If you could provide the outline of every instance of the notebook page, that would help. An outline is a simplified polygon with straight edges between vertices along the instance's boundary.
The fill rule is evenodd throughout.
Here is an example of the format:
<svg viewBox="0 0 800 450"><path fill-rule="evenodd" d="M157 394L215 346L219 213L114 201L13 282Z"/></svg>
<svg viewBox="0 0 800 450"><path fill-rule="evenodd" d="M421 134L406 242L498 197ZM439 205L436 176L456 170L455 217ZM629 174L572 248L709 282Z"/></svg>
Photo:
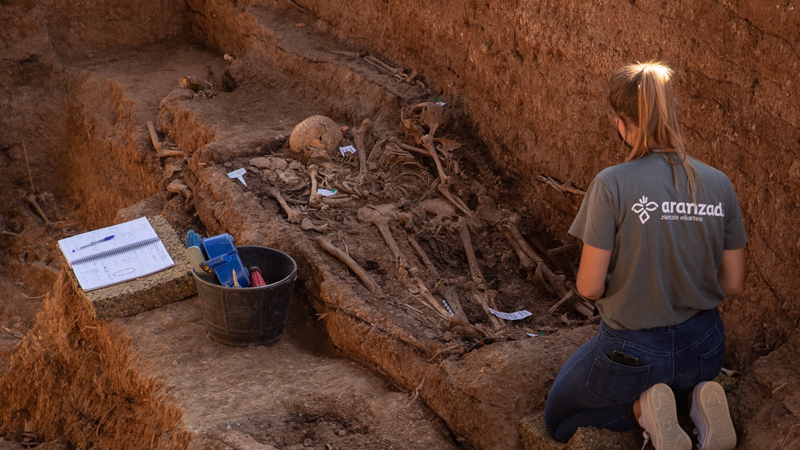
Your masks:
<svg viewBox="0 0 800 450"><path fill-rule="evenodd" d="M76 259L99 254L131 244L144 241L151 238L157 238L157 234L150 223L144 216L139 219L70 237L58 241L63 253L71 265ZM93 244L110 236L115 236L111 239Z"/></svg>
<svg viewBox="0 0 800 450"><path fill-rule="evenodd" d="M174 262L160 240L151 244L116 254L103 257L73 265L75 275L84 291L89 291L142 277L162 270L174 266Z"/></svg>

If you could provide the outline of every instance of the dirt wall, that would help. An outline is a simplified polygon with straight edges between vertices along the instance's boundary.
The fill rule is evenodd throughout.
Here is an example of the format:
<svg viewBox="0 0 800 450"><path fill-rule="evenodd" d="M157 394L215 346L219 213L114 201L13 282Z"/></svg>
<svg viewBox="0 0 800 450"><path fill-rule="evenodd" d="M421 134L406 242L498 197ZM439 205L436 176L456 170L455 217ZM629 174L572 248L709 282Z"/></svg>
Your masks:
<svg viewBox="0 0 800 450"><path fill-rule="evenodd" d="M557 237L564 237L582 198L560 193L535 179L541 173L584 190L599 170L623 160L623 150L607 117L603 97L606 80L615 69L629 62L657 58L671 61L675 70L685 129L691 152L703 161L723 170L732 180L739 195L750 240L748 247L748 281L745 293L724 303L724 315L729 331L730 354L736 362L748 362L778 346L798 324L800 306L792 293L799 288L798 265L800 247L794 225L800 218L800 158L800 111L796 103L800 90L797 74L800 69L800 9L792 3L684 1L667 4L648 0L591 2L512 1L504 2L395 0L359 2L307 0L300 3L321 18L318 24L421 71L430 83L441 90L441 99L462 108L499 163L518 184L517 193L524 200L533 223L540 223Z"/></svg>
<svg viewBox="0 0 800 450"><path fill-rule="evenodd" d="M190 28L189 17L184 2L179 0L147 1L106 0L102 2L86 2L80 3L69 0L48 0L39 2L46 13L46 23L55 51L60 54L79 55L90 55L95 51L111 48L131 48L175 38L188 33Z"/></svg>

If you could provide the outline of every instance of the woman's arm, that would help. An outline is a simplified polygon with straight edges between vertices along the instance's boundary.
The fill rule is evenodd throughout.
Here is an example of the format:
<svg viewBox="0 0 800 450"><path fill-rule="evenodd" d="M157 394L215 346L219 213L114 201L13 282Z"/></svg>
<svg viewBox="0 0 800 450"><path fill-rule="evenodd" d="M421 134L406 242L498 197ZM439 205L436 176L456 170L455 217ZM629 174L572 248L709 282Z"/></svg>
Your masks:
<svg viewBox="0 0 800 450"><path fill-rule="evenodd" d="M590 246L584 243L581 258L577 279L576 286L580 294L587 298L595 300L600 298L603 294L605 290L605 283L608 270L608 266L612 255L612 250L605 250Z"/></svg>
<svg viewBox="0 0 800 450"><path fill-rule="evenodd" d="M717 279L724 292L727 296L737 295L743 291L746 272L745 255L744 248L733 250L724 250L721 264L717 271Z"/></svg>

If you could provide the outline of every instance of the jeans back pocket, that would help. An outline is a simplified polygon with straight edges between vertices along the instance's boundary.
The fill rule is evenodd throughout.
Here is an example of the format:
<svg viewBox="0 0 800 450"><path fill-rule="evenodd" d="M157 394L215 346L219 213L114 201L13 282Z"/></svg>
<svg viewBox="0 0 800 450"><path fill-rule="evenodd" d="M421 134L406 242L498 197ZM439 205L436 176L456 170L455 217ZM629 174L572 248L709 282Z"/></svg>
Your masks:
<svg viewBox="0 0 800 450"><path fill-rule="evenodd" d="M650 365L634 367L618 363L612 360L602 352L598 351L588 377L587 386L591 391L602 398L615 404L631 403L647 388L650 377Z"/></svg>

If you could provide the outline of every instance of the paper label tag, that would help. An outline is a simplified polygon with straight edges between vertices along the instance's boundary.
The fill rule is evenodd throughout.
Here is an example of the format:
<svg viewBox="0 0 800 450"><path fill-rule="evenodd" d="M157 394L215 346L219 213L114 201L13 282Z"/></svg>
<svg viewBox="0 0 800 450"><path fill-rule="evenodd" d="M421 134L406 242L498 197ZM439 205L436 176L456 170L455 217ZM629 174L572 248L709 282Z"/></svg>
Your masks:
<svg viewBox="0 0 800 450"><path fill-rule="evenodd" d="M521 320L528 317L532 315L532 313L526 310L523 310L512 313L507 313L496 311L489 307L489 311L496 316L506 320Z"/></svg>
<svg viewBox="0 0 800 450"><path fill-rule="evenodd" d="M356 149L351 145L350 145L343 147L339 147L340 152L342 156L344 156L349 153L356 153Z"/></svg>
<svg viewBox="0 0 800 450"><path fill-rule="evenodd" d="M229 173L228 174L229 178L233 179L234 178L239 179L237 180L241 181L244 186L247 186L246 182L244 181L243 176L246 172L246 168L241 168Z"/></svg>
<svg viewBox="0 0 800 450"><path fill-rule="evenodd" d="M442 302L444 306L451 316L455 314L454 313L447 302L445 301L447 300L442 299Z"/></svg>
<svg viewBox="0 0 800 450"><path fill-rule="evenodd" d="M436 104L443 107L447 105L446 104L445 102L436 102Z"/></svg>
<svg viewBox="0 0 800 450"><path fill-rule="evenodd" d="M337 190L333 189L332 190L324 189L319 189L318 188L317 193L324 197L329 197L337 194Z"/></svg>
<svg viewBox="0 0 800 450"><path fill-rule="evenodd" d="M528 336L533 337L540 337L544 336L544 332L541 332L541 334L526 333Z"/></svg>

